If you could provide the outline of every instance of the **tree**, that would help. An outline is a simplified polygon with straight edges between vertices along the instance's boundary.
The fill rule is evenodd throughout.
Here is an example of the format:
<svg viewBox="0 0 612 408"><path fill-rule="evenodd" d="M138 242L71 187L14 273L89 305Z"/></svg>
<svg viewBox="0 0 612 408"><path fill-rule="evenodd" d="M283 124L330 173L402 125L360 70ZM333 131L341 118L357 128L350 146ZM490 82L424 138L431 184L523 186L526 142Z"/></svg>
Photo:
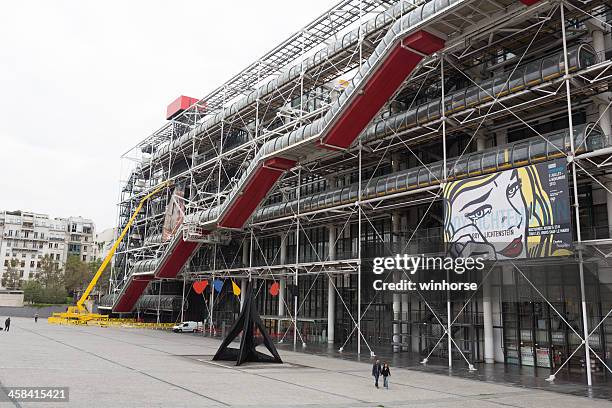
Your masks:
<svg viewBox="0 0 612 408"><path fill-rule="evenodd" d="M44 289L41 284L41 283L35 280L28 280L23 284L24 298L25 301L31 303L39 303L43 301L44 293Z"/></svg>
<svg viewBox="0 0 612 408"><path fill-rule="evenodd" d="M59 267L59 263L55 262L47 253L41 260L41 265L39 271L36 276L41 285L46 289L48 288L61 286L63 285L64 277L62 269Z"/></svg>
<svg viewBox="0 0 612 408"><path fill-rule="evenodd" d="M1 282L2 286L8 289L20 289L23 283L23 281L17 268L19 264L19 259L14 258L9 261L9 265L6 272L2 276Z"/></svg>
<svg viewBox="0 0 612 408"><path fill-rule="evenodd" d="M51 286L43 290L43 294L41 302L45 303L58 304L65 304L67 300L67 294L65 288L61 286Z"/></svg>
<svg viewBox="0 0 612 408"><path fill-rule="evenodd" d="M64 285L67 292L73 295L77 292L82 291L90 281L93 275L88 264L84 262L77 256L72 255L68 257L65 267L64 278Z"/></svg>
<svg viewBox="0 0 612 408"><path fill-rule="evenodd" d="M107 293L109 288L109 284L111 267L111 263L109 262L102 273L96 285L100 293ZM88 264L90 271L91 277L93 280L93 277L103 262L102 259L95 259Z"/></svg>

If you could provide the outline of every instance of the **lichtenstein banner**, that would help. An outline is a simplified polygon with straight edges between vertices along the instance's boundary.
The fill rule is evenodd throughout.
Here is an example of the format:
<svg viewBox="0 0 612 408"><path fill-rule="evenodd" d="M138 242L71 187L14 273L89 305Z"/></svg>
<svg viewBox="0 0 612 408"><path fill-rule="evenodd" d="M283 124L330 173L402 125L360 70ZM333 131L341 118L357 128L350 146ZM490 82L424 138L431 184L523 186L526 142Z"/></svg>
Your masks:
<svg viewBox="0 0 612 408"><path fill-rule="evenodd" d="M471 257L478 256L488 259L514 259L572 255L571 219L568 180L566 161L558 160L503 171L495 173L447 183L443 191L445 240L450 255L456 257Z"/></svg>

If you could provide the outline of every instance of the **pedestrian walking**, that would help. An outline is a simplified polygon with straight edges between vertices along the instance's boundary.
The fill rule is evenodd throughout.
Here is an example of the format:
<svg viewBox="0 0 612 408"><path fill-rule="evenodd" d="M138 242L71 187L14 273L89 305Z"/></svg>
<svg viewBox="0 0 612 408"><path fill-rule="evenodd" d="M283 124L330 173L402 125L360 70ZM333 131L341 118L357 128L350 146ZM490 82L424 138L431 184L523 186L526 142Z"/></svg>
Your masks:
<svg viewBox="0 0 612 408"><path fill-rule="evenodd" d="M373 365L372 370L372 376L374 377L375 381L375 387L378 388L379 388L378 381L379 381L379 377L381 373L381 370L382 368L379 360L377 359Z"/></svg>
<svg viewBox="0 0 612 408"><path fill-rule="evenodd" d="M37 323L39 315L38 314L37 312L34 316L34 320L36 324Z"/></svg>
<svg viewBox="0 0 612 408"><path fill-rule="evenodd" d="M10 317L7 317L6 321L5 319L5 331L9 331L11 321Z"/></svg>
<svg viewBox="0 0 612 408"><path fill-rule="evenodd" d="M391 374L390 375L390 370L389 366L387 362L385 362L382 367L381 372L381 373L383 377L383 382L384 388L388 389L388 378Z"/></svg>

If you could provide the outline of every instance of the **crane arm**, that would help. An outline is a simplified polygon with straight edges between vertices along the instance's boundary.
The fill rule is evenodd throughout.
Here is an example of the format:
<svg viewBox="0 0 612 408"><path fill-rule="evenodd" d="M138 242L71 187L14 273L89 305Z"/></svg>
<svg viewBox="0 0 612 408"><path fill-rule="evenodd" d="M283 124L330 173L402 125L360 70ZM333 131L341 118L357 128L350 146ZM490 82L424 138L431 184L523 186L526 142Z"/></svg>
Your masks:
<svg viewBox="0 0 612 408"><path fill-rule="evenodd" d="M97 282L114 255L119 245L128 231L145 203L145 202L168 186L168 182L164 182L147 195L143 197L134 211L128 222L106 256L86 289L76 304L78 311L85 311L84 304L94 288Z"/></svg>

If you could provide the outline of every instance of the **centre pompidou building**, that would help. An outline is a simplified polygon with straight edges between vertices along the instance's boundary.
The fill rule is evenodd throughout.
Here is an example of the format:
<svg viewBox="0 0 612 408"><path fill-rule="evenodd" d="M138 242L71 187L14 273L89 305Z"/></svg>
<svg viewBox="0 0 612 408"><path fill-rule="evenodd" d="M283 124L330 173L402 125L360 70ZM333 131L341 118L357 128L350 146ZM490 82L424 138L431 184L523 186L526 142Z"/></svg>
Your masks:
<svg viewBox="0 0 612 408"><path fill-rule="evenodd" d="M167 122L124 155L129 171L122 186L117 227L124 227L141 198L166 181L165 189L146 203L116 254L110 291L99 307L116 315L161 321L195 320L205 322L207 333L219 335L236 320L247 281L254 283L256 304L266 326L280 343L366 354L392 354L427 362L471 369L492 363L528 367L549 378L572 377L589 383L608 380L612 372L612 253L611 96L612 68L611 7L607 1L468 0L392 1L343 0L201 99L181 97L168 107ZM461 256L484 255L485 269L460 273L431 269L409 274L399 270L373 274L373 259L399 255ZM477 283L476 291L376 290L375 280L393 282L405 278L415 282L441 281Z"/></svg>

